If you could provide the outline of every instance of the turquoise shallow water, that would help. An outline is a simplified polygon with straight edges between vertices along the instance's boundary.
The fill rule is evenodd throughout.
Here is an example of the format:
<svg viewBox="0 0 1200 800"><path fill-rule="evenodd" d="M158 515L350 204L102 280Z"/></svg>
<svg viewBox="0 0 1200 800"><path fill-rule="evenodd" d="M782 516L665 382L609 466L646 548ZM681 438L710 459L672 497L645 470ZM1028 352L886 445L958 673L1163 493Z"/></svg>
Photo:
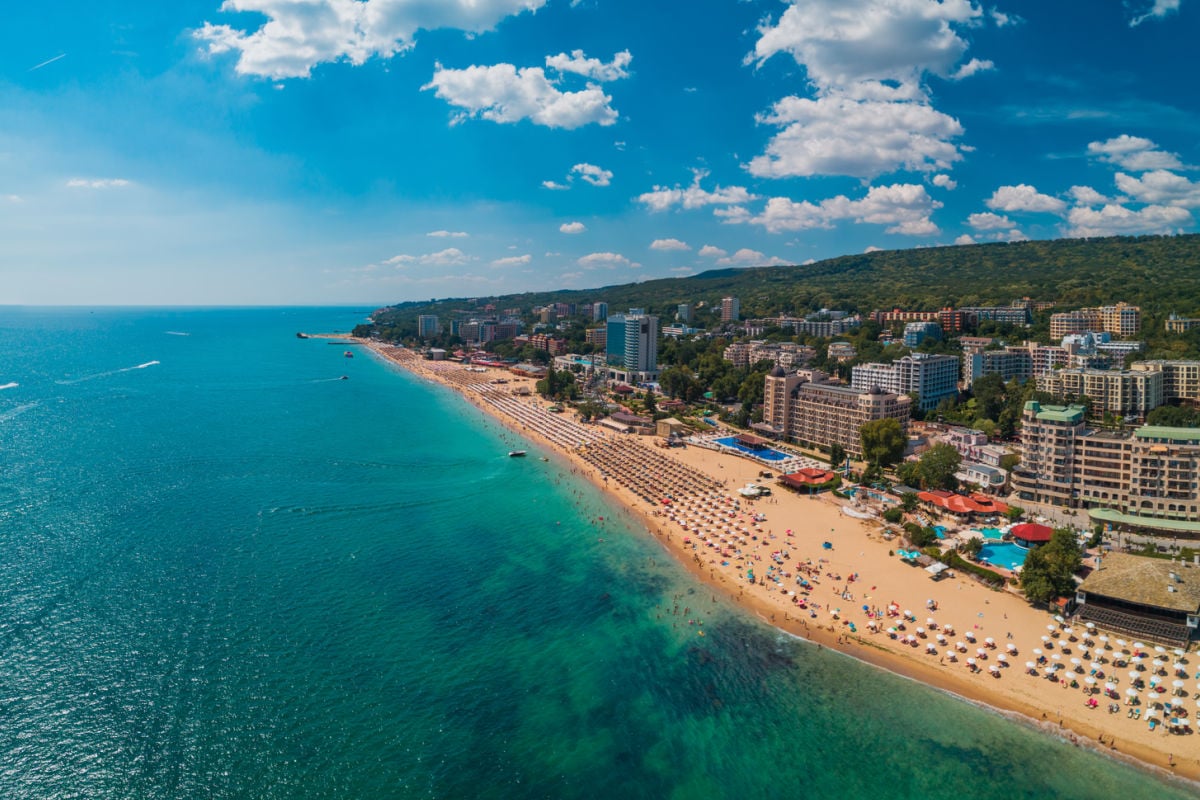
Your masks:
<svg viewBox="0 0 1200 800"><path fill-rule="evenodd" d="M295 331L347 329L363 318L362 310L0 310L0 386L0 438L0 796L28 798L562 797L701 798L810 795L893 798L1184 798L1191 793L938 693L780 635L721 603L667 559L655 543L554 462L504 457L515 440L449 392L425 385L362 352L347 360L344 346L294 338Z"/></svg>

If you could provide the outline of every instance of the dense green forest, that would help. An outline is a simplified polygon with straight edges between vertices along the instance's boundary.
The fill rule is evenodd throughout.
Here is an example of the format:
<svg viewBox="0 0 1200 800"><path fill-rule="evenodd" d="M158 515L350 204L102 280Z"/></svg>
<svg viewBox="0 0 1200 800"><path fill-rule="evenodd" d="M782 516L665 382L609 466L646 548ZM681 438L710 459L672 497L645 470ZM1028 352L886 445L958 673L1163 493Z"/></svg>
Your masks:
<svg viewBox="0 0 1200 800"><path fill-rule="evenodd" d="M689 277L665 279L585 290L550 291L499 296L402 303L377 312L376 318L379 328L414 329L417 314L430 313L448 316L492 303L497 309L530 308L556 302L577 303L604 301L614 313L633 306L670 318L680 302L711 307L729 294L740 298L743 319L787 313L802 314L828 307L862 312L897 307L913 310L935 310L943 307L1005 304L1022 297L1054 302L1061 308L1110 304L1122 300L1143 307L1144 331L1160 330L1168 313L1200 317L1200 235L1048 240L887 251L839 257L807 265L716 270Z"/></svg>

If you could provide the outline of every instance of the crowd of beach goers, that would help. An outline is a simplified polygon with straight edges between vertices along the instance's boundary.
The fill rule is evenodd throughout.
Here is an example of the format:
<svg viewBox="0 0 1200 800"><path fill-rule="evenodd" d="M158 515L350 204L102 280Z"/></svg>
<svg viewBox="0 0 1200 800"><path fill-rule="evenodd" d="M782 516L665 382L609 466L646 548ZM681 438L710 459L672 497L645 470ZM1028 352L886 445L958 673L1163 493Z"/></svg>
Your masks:
<svg viewBox="0 0 1200 800"><path fill-rule="evenodd" d="M422 375L449 385L511 428L571 459L574 469L621 500L695 574L771 624L815 642L984 703L1014 711L1081 745L1097 747L1195 779L1200 777L1200 736L1192 735L1200 708L1200 656L1128 640L1033 609L1015 592L994 590L966 575L934 582L928 573L897 557L878 520L843 515L844 504L829 495L810 496L779 489L768 497L743 497L735 489L758 479L763 465L746 457L695 447L665 449L648 443L655 438L617 433L552 410L541 398L516 394L522 380L497 385L500 370L468 371L459 363L427 361L408 350L375 346L376 352Z"/></svg>

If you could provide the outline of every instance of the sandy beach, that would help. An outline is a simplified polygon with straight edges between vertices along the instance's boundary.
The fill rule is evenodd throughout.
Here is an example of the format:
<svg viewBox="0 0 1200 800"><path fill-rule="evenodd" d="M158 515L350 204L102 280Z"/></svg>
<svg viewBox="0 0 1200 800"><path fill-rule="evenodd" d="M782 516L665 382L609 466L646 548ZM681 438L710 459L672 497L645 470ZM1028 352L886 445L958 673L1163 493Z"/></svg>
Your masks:
<svg viewBox="0 0 1200 800"><path fill-rule="evenodd" d="M666 449L655 445L656 438L619 434L548 411L549 403L513 390L534 383L500 370L469 371L460 363L425 361L409 350L363 341L376 354L428 379L449 386L515 432L563 457L571 470L611 494L693 575L781 630L1018 718L1078 744L1192 781L1200 781L1200 736L1170 734L1161 723L1152 730L1147 717L1154 704L1148 690L1152 680L1164 688L1160 704L1182 692L1186 719L1195 726L1200 685L1200 653L1157 652L1150 642L1140 663L1133 661L1135 645L1116 635L1065 626L1011 592L994 590L966 575L934 582L928 573L895 557L898 540L885 541L881 522L846 515L842 501L827 493L811 497L776 488L772 496L753 500L739 496L736 489L759 480L760 462L694 446ZM1139 705L1126 705L1128 693L1136 682Z"/></svg>

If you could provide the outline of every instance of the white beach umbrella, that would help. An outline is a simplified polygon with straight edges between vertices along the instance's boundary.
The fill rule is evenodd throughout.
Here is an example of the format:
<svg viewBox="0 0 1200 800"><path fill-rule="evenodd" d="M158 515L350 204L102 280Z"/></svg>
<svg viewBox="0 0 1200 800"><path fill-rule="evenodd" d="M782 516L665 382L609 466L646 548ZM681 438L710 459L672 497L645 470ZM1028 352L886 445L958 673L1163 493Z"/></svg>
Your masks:
<svg viewBox="0 0 1200 800"><path fill-rule="evenodd" d="M986 658L987 652L984 648L979 648L975 651L980 658Z"/></svg>
<svg viewBox="0 0 1200 800"><path fill-rule="evenodd" d="M1057 643L1060 648L1064 650L1068 648L1068 643L1066 640L1060 639Z"/></svg>
<svg viewBox="0 0 1200 800"><path fill-rule="evenodd" d="M1036 665L1033 661L1028 661L1025 663L1025 667L1030 670L1032 670L1036 669Z"/></svg>
<svg viewBox="0 0 1200 800"><path fill-rule="evenodd" d="M963 634L969 641L974 641L976 637L973 631L968 630Z"/></svg>
<svg viewBox="0 0 1200 800"><path fill-rule="evenodd" d="M919 635L923 635L927 632L926 631L924 627L917 627L915 632Z"/></svg>
<svg viewBox="0 0 1200 800"><path fill-rule="evenodd" d="M989 666L989 671L994 674L999 674L1000 670L1000 667L994 664Z"/></svg>
<svg viewBox="0 0 1200 800"><path fill-rule="evenodd" d="M1068 636L1072 635L1074 633L1073 628L1069 627L1064 627L1062 632Z"/></svg>
<svg viewBox="0 0 1200 800"><path fill-rule="evenodd" d="M956 641L955 645L956 649L961 650L959 651L966 652L966 645L961 641Z"/></svg>
<svg viewBox="0 0 1200 800"><path fill-rule="evenodd" d="M974 666L976 662L974 658L968 658L967 657L966 662L969 666Z"/></svg>
<svg viewBox="0 0 1200 800"><path fill-rule="evenodd" d="M1162 654L1167 652L1166 648L1160 645L1161 646L1155 646L1154 650L1157 654L1158 653Z"/></svg>
<svg viewBox="0 0 1200 800"><path fill-rule="evenodd" d="M1176 691L1177 694L1181 694L1183 688L1185 684L1183 680L1177 680L1172 681L1172 685Z"/></svg>
<svg viewBox="0 0 1200 800"><path fill-rule="evenodd" d="M1084 679L1085 683L1090 686L1095 686L1097 682L1094 677L1089 676Z"/></svg>
<svg viewBox="0 0 1200 800"><path fill-rule="evenodd" d="M946 650L945 653L946 658L952 661L956 660L956 655L955 651L951 650Z"/></svg>
<svg viewBox="0 0 1200 800"><path fill-rule="evenodd" d="M1065 622L1064 618L1060 615L1056 615L1053 617L1055 621L1061 624L1061 623Z"/></svg>
<svg viewBox="0 0 1200 800"><path fill-rule="evenodd" d="M1050 624L1049 623L1046 627L1047 631L1053 632L1057 630L1057 626Z"/></svg>
<svg viewBox="0 0 1200 800"><path fill-rule="evenodd" d="M1105 635L1102 635L1097 638L1102 644L1105 649L1109 649L1109 637Z"/></svg>
<svg viewBox="0 0 1200 800"><path fill-rule="evenodd" d="M926 619L926 624L931 627L935 627L936 623L935 619L930 617Z"/></svg>
<svg viewBox="0 0 1200 800"><path fill-rule="evenodd" d="M1145 649L1145 645L1139 642L1135 642L1133 646L1135 650L1140 652Z"/></svg>
<svg viewBox="0 0 1200 800"><path fill-rule="evenodd" d="M1090 631L1095 629L1095 624L1091 622L1086 622L1085 627Z"/></svg>
<svg viewBox="0 0 1200 800"><path fill-rule="evenodd" d="M1017 651L1016 645L1012 643L1007 643L1006 648L1009 652L1014 653Z"/></svg>
<svg viewBox="0 0 1200 800"><path fill-rule="evenodd" d="M1185 655L1185 651L1178 648L1172 651L1177 658L1181 658Z"/></svg>
<svg viewBox="0 0 1200 800"><path fill-rule="evenodd" d="M954 626L951 624L943 624L942 627L944 631L948 633L953 634L954 630Z"/></svg>
<svg viewBox="0 0 1200 800"><path fill-rule="evenodd" d="M1107 682L1104 687L1107 692L1116 692L1116 685L1111 682Z"/></svg>
<svg viewBox="0 0 1200 800"><path fill-rule="evenodd" d="M992 637L986 637L984 641L987 645L991 646L995 644L995 639Z"/></svg>
<svg viewBox="0 0 1200 800"><path fill-rule="evenodd" d="M1079 666L1082 664L1082 660L1078 657L1074 657L1070 659L1070 663L1075 666Z"/></svg>
<svg viewBox="0 0 1200 800"><path fill-rule="evenodd" d="M1043 651L1039 648L1033 648L1031 652L1036 656L1041 656L1043 655Z"/></svg>
<svg viewBox="0 0 1200 800"><path fill-rule="evenodd" d="M1136 682L1141 679L1140 673L1136 671L1131 671L1127 674L1130 680Z"/></svg>
<svg viewBox="0 0 1200 800"><path fill-rule="evenodd" d="M1115 643L1118 647L1123 649L1128 645L1125 641L1121 639L1116 639Z"/></svg>
<svg viewBox="0 0 1200 800"><path fill-rule="evenodd" d="M1057 662L1061 660L1061 655L1057 653L1055 653L1051 655L1051 659Z"/></svg>
<svg viewBox="0 0 1200 800"><path fill-rule="evenodd" d="M932 654L937 654L937 646L933 643L928 643L926 647L926 651Z"/></svg>
<svg viewBox="0 0 1200 800"><path fill-rule="evenodd" d="M1126 690L1126 695L1132 697L1138 697L1138 691L1134 688L1131 687Z"/></svg>
<svg viewBox="0 0 1200 800"><path fill-rule="evenodd" d="M1040 638L1044 645L1051 646L1053 642L1050 636L1044 635Z"/></svg>
<svg viewBox="0 0 1200 800"><path fill-rule="evenodd" d="M1090 668L1098 671L1102 670L1103 666L1102 662L1095 661L1090 662Z"/></svg>

